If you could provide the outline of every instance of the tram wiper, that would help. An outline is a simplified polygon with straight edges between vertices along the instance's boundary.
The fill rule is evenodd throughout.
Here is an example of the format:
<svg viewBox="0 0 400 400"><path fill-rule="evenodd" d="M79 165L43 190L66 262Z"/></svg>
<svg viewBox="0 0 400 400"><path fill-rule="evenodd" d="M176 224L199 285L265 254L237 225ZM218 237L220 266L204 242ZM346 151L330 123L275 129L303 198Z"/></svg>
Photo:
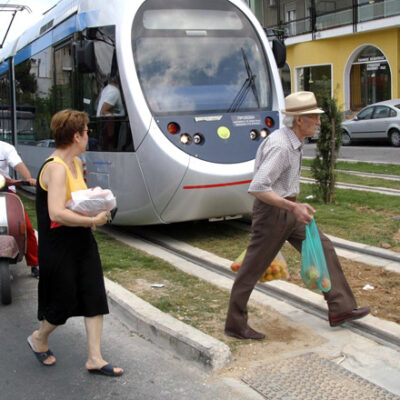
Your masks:
<svg viewBox="0 0 400 400"><path fill-rule="evenodd" d="M227 112L233 112L237 110L241 105L245 99L250 88L251 88L254 96L256 100L258 108L260 107L260 104L257 89L255 83L256 74L254 75L248 61L247 57L243 48L241 48L243 58L246 70L248 76L244 82L241 88L235 97L232 103Z"/></svg>

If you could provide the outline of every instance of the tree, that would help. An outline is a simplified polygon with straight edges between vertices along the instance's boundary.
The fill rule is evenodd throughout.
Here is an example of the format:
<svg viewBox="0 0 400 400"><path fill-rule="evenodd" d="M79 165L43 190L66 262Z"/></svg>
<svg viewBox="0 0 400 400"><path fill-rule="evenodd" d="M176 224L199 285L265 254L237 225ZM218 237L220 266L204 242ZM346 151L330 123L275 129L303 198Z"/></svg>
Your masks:
<svg viewBox="0 0 400 400"><path fill-rule="evenodd" d="M326 204L333 202L334 198L335 171L336 157L341 145L341 125L343 118L343 113L339 110L336 98L324 97L320 103L321 107L325 112L321 117L320 133L317 142L316 155L311 166L313 178L316 180L316 185L314 185L314 192L317 198L321 200ZM334 130L332 129L334 125ZM335 135L333 139L333 134Z"/></svg>

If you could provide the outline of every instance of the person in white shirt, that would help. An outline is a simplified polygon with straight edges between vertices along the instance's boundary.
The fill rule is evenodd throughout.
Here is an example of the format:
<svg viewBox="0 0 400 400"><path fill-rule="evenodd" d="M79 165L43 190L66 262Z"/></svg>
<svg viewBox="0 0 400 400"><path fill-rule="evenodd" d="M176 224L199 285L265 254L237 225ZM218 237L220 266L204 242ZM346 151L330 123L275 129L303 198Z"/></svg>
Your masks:
<svg viewBox="0 0 400 400"><path fill-rule="evenodd" d="M120 125L120 121L114 119L117 117L121 117L125 116L125 109L122 100L118 78L117 76L113 76L109 80L108 84L103 89L100 95L97 108L97 117L102 117L105 119L100 123L101 129L99 145L102 150L111 150L115 149L117 145Z"/></svg>
<svg viewBox="0 0 400 400"><path fill-rule="evenodd" d="M18 154L14 146L1 140L0 142L0 173L9 178L9 167L13 168L24 180L28 181L31 186L36 186L36 179L32 178L30 171L23 162L21 158ZM27 233L27 248L25 256L28 267L31 267L32 277L39 278L38 251L38 246L36 236L27 213L25 212L25 217ZM12 192L14 188L9 188Z"/></svg>
<svg viewBox="0 0 400 400"><path fill-rule="evenodd" d="M103 116L125 116L125 111L122 100L121 95L120 89L117 77L112 77L114 78L110 78L109 82L102 90L98 104L96 116Z"/></svg>

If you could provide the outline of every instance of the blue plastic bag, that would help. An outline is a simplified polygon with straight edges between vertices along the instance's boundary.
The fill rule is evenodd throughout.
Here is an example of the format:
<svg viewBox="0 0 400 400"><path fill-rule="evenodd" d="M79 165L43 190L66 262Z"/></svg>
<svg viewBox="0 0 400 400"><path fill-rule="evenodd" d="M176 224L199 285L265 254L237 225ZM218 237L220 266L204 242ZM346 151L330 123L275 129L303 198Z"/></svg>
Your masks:
<svg viewBox="0 0 400 400"><path fill-rule="evenodd" d="M331 282L322 245L315 220L313 218L310 224L305 226L306 233L306 237L302 244L302 257L301 276L306 287L313 289L318 289L324 292L328 292L331 288Z"/></svg>

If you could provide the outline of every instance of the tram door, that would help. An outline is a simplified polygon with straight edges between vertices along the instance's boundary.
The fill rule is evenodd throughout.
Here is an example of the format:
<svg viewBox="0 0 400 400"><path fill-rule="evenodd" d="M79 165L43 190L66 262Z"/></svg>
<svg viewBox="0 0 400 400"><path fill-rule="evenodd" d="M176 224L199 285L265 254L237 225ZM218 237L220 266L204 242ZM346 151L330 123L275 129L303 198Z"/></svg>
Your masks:
<svg viewBox="0 0 400 400"><path fill-rule="evenodd" d="M54 52L54 65L55 74L54 81L55 107L56 111L68 108L74 108L73 105L73 59L71 42L63 45L56 48Z"/></svg>

